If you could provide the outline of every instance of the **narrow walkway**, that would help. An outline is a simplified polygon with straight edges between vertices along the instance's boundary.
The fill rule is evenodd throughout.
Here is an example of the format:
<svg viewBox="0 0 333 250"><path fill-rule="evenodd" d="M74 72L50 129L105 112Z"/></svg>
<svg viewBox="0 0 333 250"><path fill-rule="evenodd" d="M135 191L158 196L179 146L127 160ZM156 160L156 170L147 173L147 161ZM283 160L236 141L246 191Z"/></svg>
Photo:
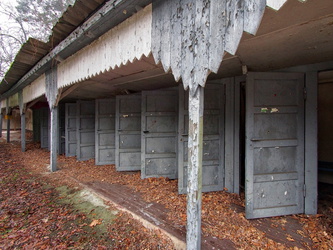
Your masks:
<svg viewBox="0 0 333 250"><path fill-rule="evenodd" d="M99 181L86 183L81 185L91 190L96 194L105 200L109 201L120 210L131 213L134 218L141 221L142 224L147 227L153 229L160 229L165 234L169 236L174 243L177 249L185 249L186 245L186 227L174 225L167 217L168 210L163 205L153 202L149 203L145 202L138 193L123 185L100 182ZM236 249L236 248L232 241L226 239L222 240L211 237L206 237L202 235L202 249Z"/></svg>

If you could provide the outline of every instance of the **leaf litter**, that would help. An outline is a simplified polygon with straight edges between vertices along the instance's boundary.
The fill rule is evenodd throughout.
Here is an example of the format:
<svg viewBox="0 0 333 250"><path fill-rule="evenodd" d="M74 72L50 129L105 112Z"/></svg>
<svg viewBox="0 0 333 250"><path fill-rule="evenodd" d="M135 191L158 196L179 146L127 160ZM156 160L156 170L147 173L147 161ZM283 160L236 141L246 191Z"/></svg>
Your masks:
<svg viewBox="0 0 333 250"><path fill-rule="evenodd" d="M229 193L225 191L204 193L202 197L202 230L204 235L232 241L238 249L313 249L333 249L333 231L332 220L333 216L331 210L332 203L323 207L319 207L320 215L294 215L290 216L302 225L302 230L297 230L296 234L310 238L311 244L304 242L295 242L294 236L285 233L284 237L291 244L285 244L275 241L245 218L244 207L244 196ZM124 185L139 193L146 202L155 202L161 204L169 209L168 219L172 221L176 227L186 227L186 195L178 195L178 181L165 178L156 178L140 179L140 172L117 172L114 165L95 166L94 159L82 162L77 161L75 157L58 156L58 166L60 171L50 174L48 169L49 161L49 152L40 148L39 144L30 143L27 153L21 153L19 145L6 145L17 162L22 164L18 169L24 168L36 175L40 174L56 187L65 185L70 188L78 188L75 179L83 183L88 182L98 181ZM136 223L137 229L128 227L136 224L127 213L120 212L115 222L111 224L109 231L113 243L130 248L132 243L138 241L148 245L147 249L156 249L157 244L159 248L172 249L171 242L164 238L160 239L162 235L157 232L151 232ZM279 228L283 231L288 224L284 216L271 218L271 230L278 230ZM93 229L99 226L100 221L98 219L82 222L81 228L88 225ZM147 243L143 238L137 236L142 233L150 234L149 238L154 242ZM5 164L12 165L11 161L11 157L6 157ZM66 241L57 241L61 245L70 244ZM125 238L120 235L122 231L128 232ZM10 176L16 176L17 172L13 171ZM53 220L47 217L47 223ZM33 205L30 210L34 209Z"/></svg>

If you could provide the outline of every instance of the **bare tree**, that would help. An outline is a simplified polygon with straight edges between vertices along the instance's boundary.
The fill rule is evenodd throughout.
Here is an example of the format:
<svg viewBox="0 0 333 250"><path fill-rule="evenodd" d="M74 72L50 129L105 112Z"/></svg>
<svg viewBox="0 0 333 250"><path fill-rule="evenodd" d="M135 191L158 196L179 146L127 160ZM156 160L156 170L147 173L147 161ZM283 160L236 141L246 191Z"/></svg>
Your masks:
<svg viewBox="0 0 333 250"><path fill-rule="evenodd" d="M73 4L75 0L17 0L17 5L0 1L0 15L7 20L4 22L0 22L0 80L2 79L9 68L22 44L30 37L46 42L51 33L51 29L57 21L59 17L68 6Z"/></svg>

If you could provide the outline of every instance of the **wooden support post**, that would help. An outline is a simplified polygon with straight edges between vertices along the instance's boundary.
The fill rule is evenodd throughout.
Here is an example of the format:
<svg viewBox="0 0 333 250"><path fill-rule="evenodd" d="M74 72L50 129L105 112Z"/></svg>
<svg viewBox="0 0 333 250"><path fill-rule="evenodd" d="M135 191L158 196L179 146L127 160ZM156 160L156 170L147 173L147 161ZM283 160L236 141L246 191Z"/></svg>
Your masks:
<svg viewBox="0 0 333 250"><path fill-rule="evenodd" d="M51 124L50 143L51 146L50 151L50 168L51 172L55 172L57 169L57 159L58 139L58 106L55 106L51 108Z"/></svg>
<svg viewBox="0 0 333 250"><path fill-rule="evenodd" d="M203 121L204 99L204 88L199 85L195 93L189 95L189 130L188 153L188 172L187 195L187 237L186 235L187 249L201 249L201 219L202 173L202 164L203 142Z"/></svg>
<svg viewBox="0 0 333 250"><path fill-rule="evenodd" d="M21 116L21 151L24 152L26 151L26 128L25 113L22 113Z"/></svg>
<svg viewBox="0 0 333 250"><path fill-rule="evenodd" d="M22 90L18 93L19 105L20 112L21 118L21 151L24 152L25 152L26 148L26 123L25 118L26 106L23 101L23 92Z"/></svg>

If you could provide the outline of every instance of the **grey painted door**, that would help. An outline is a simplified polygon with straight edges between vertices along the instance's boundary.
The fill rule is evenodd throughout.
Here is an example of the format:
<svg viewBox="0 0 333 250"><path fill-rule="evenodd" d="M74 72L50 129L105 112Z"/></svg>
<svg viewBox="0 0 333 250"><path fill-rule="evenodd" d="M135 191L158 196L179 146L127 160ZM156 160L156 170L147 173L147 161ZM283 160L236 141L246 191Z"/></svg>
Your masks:
<svg viewBox="0 0 333 250"><path fill-rule="evenodd" d="M33 109L33 141L36 142L41 142L41 113L40 109Z"/></svg>
<svg viewBox="0 0 333 250"><path fill-rule="evenodd" d="M117 171L136 171L141 170L141 95L130 95L126 96L117 96L116 99L116 167Z"/></svg>
<svg viewBox="0 0 333 250"><path fill-rule="evenodd" d="M303 91L304 89L304 75L295 73L249 73L246 85L246 182L246 218L256 218L291 214L302 213L304 209L304 101Z"/></svg>
<svg viewBox="0 0 333 250"><path fill-rule="evenodd" d="M65 119L65 104L59 104L59 113L58 111L59 119L59 148L58 153L61 154L65 154Z"/></svg>
<svg viewBox="0 0 333 250"><path fill-rule="evenodd" d="M172 179L177 178L177 134L178 100L178 89L164 89L166 90L150 91L146 91L142 92L142 142L141 146L142 150L141 161L141 178L156 177L167 177Z"/></svg>
<svg viewBox="0 0 333 250"><path fill-rule="evenodd" d="M218 191L223 189L224 185L224 122L224 88L223 84L209 83L205 86L204 107L204 126L203 143L202 182L202 192ZM179 95L179 117L178 154L178 170L179 176L178 185L179 193L186 193L187 181L188 151L188 91L184 91L183 86L180 86Z"/></svg>
<svg viewBox="0 0 333 250"><path fill-rule="evenodd" d="M66 103L65 106L65 116L66 114L65 123L65 149L66 155L67 157L72 156L76 156L77 146L77 115L76 117L77 111L77 104L75 103Z"/></svg>
<svg viewBox="0 0 333 250"><path fill-rule="evenodd" d="M87 160L91 159L95 157L95 101L78 101L77 104L77 159L81 161Z"/></svg>
<svg viewBox="0 0 333 250"><path fill-rule="evenodd" d="M95 160L95 164L98 165L115 164L115 99L100 99L96 101L96 113L95 120L96 118L95 137L95 143L96 147L95 149L96 155Z"/></svg>
<svg viewBox="0 0 333 250"><path fill-rule="evenodd" d="M44 107L40 109L40 119L41 137L41 148L45 148L49 149L50 147L50 139L49 141L50 133L50 114L49 109L48 107Z"/></svg>

